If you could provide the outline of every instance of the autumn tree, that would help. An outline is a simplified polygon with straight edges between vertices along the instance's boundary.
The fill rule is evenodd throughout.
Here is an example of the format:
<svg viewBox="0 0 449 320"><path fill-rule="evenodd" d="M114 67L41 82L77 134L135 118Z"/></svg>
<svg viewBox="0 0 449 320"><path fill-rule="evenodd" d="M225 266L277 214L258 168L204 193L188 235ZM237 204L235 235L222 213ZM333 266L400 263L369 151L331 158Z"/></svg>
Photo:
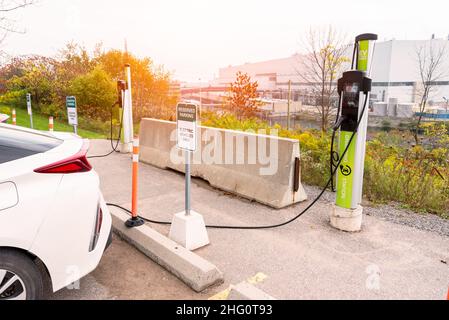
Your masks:
<svg viewBox="0 0 449 320"><path fill-rule="evenodd" d="M114 102L117 100L116 85L102 68L99 64L90 72L74 79L71 84L69 89L70 95L73 95L77 97L78 107L80 115L92 119L104 120L109 119Z"/></svg>
<svg viewBox="0 0 449 320"><path fill-rule="evenodd" d="M124 79L124 65L129 63L131 68L134 117L137 120L143 117L170 118L170 115L174 115L176 102L169 94L170 84L170 75L166 72L162 66L155 65L153 61L148 57L142 58L138 58L132 54L116 50L112 50L100 55L97 60L108 74L115 80Z"/></svg>
<svg viewBox="0 0 449 320"><path fill-rule="evenodd" d="M54 66L55 80L53 84L53 88L55 97L54 97L58 104L63 105L65 104L65 97L70 94L68 91L72 82L76 78L89 73L96 67L96 63L90 56L88 51L82 46L74 42L69 42L64 48L60 50L54 61Z"/></svg>
<svg viewBox="0 0 449 320"><path fill-rule="evenodd" d="M306 85L309 93L315 100L316 107L320 116L322 131L327 131L331 119L331 112L335 104L337 93L337 82L338 78L341 74L343 64L349 61L345 54L348 47L345 37L336 32L330 25L327 29L310 29L305 41L305 55L301 56L301 69L298 73L300 78Z"/></svg>
<svg viewBox="0 0 449 320"><path fill-rule="evenodd" d="M257 92L258 86L258 82L256 81L253 82L248 74L239 71L236 75L236 80L231 84L230 89L230 93L228 99L228 108L230 112L236 115L239 119L246 118L250 118L256 116L260 105L258 98L259 97Z"/></svg>
<svg viewBox="0 0 449 320"><path fill-rule="evenodd" d="M116 50L104 52L98 44L91 55L85 48L75 43L69 43L54 58L39 56L26 56L13 58L7 63L0 67L0 102L15 107L24 107L26 93L31 93L34 105L37 111L44 114L62 117L66 116L65 100L66 96L73 95L77 96L80 108L80 115L87 118L91 118L103 121L108 121L110 117L111 105L117 100L116 81L126 79L124 71L125 63L129 63L131 67L134 121L138 121L143 117L152 117L169 119L175 115L176 98L169 95L170 85L170 76L162 66L155 65L149 57L139 58L131 54Z"/></svg>
<svg viewBox="0 0 449 320"><path fill-rule="evenodd" d="M414 132L414 136L416 144L419 144L418 134L421 128L422 119L427 107L429 99L434 91L437 81L445 77L448 73L443 66L444 57L447 55L447 48L446 44L440 45L433 40L427 45L417 48L416 54L418 69L420 80L419 87L416 94L419 96L419 113Z"/></svg>
<svg viewBox="0 0 449 320"><path fill-rule="evenodd" d="M12 72L9 79L6 79L6 87L9 92L15 91L23 93L21 99L24 104L25 94L30 93L35 107L39 110L45 105L51 104L52 100L53 85L55 80L54 67L54 60L51 58L40 56L29 56L15 61L14 67L5 67L5 70L13 71ZM20 102L12 102L17 104Z"/></svg>

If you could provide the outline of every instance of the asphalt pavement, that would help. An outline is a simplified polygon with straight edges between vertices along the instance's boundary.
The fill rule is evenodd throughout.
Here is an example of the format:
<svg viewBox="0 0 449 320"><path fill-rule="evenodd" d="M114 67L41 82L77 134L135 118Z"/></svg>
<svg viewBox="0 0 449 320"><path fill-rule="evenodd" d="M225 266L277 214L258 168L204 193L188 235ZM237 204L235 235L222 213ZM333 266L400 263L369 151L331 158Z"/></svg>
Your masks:
<svg viewBox="0 0 449 320"><path fill-rule="evenodd" d="M265 230L209 230L210 245L195 252L216 265L225 274L225 283L197 294L172 275L129 245L116 237L96 270L81 281L79 290L64 290L51 297L57 299L191 299L225 299L230 285L247 280L277 299L446 299L449 282L449 236L429 230L422 230L376 216L376 208L368 208L362 231L354 234L337 231L329 225L332 195L328 195L300 219L282 228ZM192 179L192 209L204 215L207 224L254 226L276 224L295 216L308 202L278 210L211 188L204 180ZM140 214L148 218L170 221L174 214L184 210L184 176L174 171L164 170L140 163L139 179L139 194ZM132 164L130 155L114 154L109 157L90 160L100 177L105 200L128 207L131 200L131 174ZM110 147L109 141L93 140L91 146L90 155L106 153ZM161 234L168 235L169 226L153 225ZM311 196L317 192L314 188L307 188ZM442 225L448 220L441 220Z"/></svg>

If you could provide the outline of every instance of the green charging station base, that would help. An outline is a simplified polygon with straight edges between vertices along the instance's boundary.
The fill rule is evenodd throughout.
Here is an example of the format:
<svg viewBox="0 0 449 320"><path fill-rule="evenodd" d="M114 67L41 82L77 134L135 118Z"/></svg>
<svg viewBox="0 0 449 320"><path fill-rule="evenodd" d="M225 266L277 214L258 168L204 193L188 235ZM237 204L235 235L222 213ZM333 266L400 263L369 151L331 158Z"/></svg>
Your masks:
<svg viewBox="0 0 449 320"><path fill-rule="evenodd" d="M342 231L349 232L357 232L361 231L363 215L363 207L359 206L355 209L348 209L340 207L336 205L333 205L330 218L332 227Z"/></svg>

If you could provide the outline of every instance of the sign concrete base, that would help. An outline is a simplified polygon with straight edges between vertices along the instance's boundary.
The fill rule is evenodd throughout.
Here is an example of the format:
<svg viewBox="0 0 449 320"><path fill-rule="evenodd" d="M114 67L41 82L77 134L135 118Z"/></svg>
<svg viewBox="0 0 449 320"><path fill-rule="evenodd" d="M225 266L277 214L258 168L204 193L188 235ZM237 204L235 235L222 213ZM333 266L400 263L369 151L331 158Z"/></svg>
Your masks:
<svg viewBox="0 0 449 320"><path fill-rule="evenodd" d="M351 232L357 232L361 230L363 214L363 207L359 206L355 209L348 209L339 207L339 206L334 205L331 213L330 220L332 227L342 231Z"/></svg>
<svg viewBox="0 0 449 320"><path fill-rule="evenodd" d="M185 212L182 212L175 215L171 227L169 237L172 240L180 244L187 249L192 251L210 244L203 216L193 211L191 211L190 215L186 216Z"/></svg>

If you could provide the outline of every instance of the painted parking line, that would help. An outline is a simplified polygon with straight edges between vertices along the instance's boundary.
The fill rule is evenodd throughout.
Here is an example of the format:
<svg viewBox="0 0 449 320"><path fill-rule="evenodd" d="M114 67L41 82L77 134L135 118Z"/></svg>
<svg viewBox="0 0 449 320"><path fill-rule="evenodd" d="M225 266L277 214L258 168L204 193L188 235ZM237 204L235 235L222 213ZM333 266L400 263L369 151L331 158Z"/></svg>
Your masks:
<svg viewBox="0 0 449 320"><path fill-rule="evenodd" d="M261 272L260 272L246 280L247 283L254 285L264 282L268 277L267 275ZM229 286L228 288L216 294L208 299L209 300L227 300L231 291L232 286Z"/></svg>

